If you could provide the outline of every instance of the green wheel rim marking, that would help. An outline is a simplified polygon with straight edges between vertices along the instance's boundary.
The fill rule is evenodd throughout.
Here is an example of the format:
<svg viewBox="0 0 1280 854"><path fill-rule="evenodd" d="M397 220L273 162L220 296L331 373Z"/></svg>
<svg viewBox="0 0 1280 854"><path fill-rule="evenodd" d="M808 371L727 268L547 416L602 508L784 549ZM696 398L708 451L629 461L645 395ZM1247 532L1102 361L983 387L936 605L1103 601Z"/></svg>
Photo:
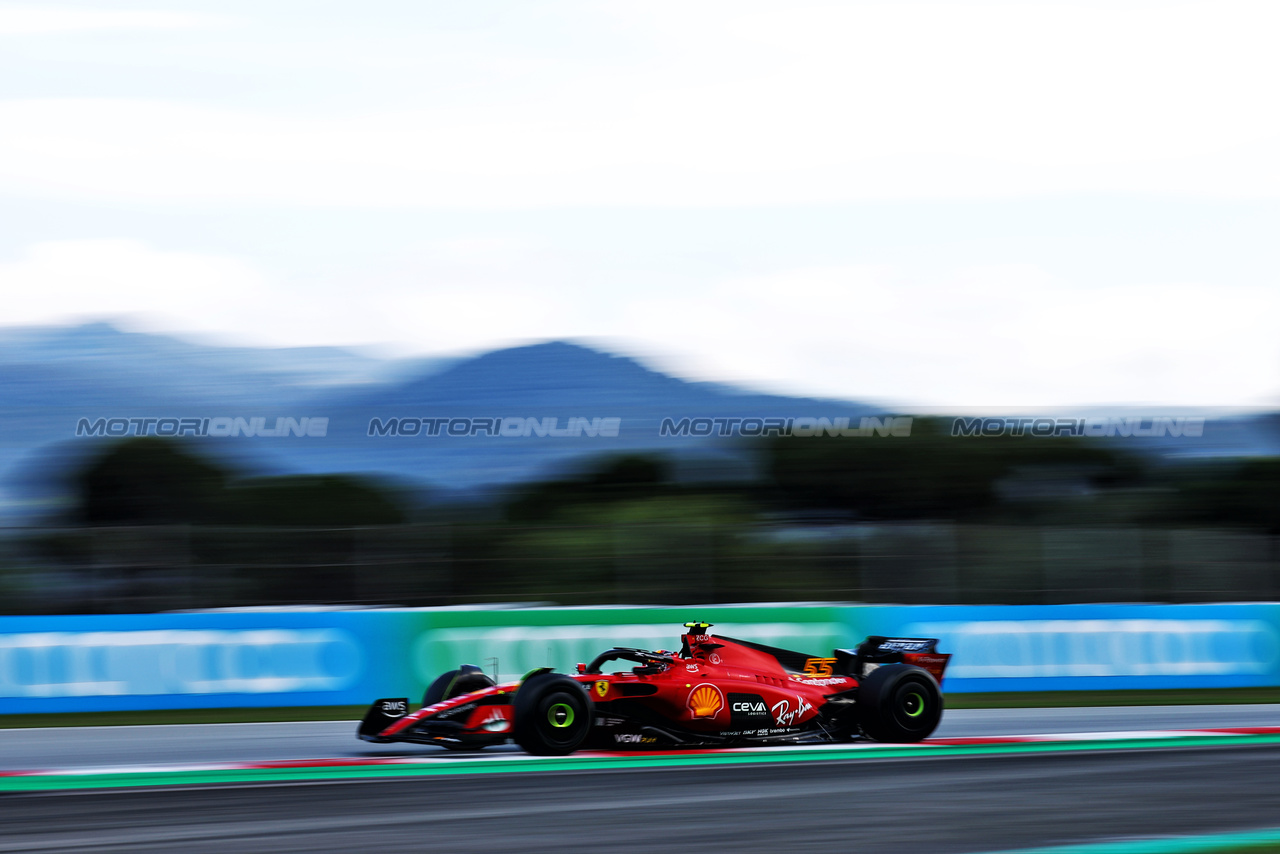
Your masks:
<svg viewBox="0 0 1280 854"><path fill-rule="evenodd" d="M926 707L926 703L924 697L917 692L913 692L904 697L903 710L906 715L911 718L915 718L919 717L923 714ZM915 702L915 710L912 711L913 699Z"/></svg>
<svg viewBox="0 0 1280 854"><path fill-rule="evenodd" d="M566 728L572 725L575 717L572 707L564 703L557 703L548 708L548 722L554 727L560 729ZM562 713L564 721L557 720Z"/></svg>

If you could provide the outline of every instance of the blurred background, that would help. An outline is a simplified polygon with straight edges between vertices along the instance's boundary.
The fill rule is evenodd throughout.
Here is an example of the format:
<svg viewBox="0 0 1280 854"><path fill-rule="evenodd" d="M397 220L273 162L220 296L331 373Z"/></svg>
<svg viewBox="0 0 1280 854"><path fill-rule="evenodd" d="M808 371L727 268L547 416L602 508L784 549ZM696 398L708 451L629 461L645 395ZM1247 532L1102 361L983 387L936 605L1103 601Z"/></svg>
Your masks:
<svg viewBox="0 0 1280 854"><path fill-rule="evenodd" d="M570 604L825 601L936 603L1188 602L1275 599L1279 567L1280 390L1277 115L1269 110L1280 61L1267 39L1276 11L1258 3L980 4L598 4L377 2L362 5L173 1L0 7L0 609L9 614L81 614L256 606ZM955 417L1139 420L1112 435L954 435ZM793 430L677 428L683 419L811 419L857 425L853 435L800 436ZM1200 431L1154 430L1156 419L1197 421Z"/></svg>
<svg viewBox="0 0 1280 854"><path fill-rule="evenodd" d="M932 604L1054 604L1076 602L1201 602L1275 599L1280 592L1280 416L1269 413L1157 417L1127 413L1040 419L1059 435L1033 435L1031 418L890 414L872 404L770 395L674 379L628 359L573 344L551 343L508 349L428 367L365 366L380 378L318 384L306 372L329 372L342 353L223 350L101 326L11 332L5 374L6 527L0 530L0 600L9 614L122 613L255 606L427 606L511 603L575 605L806 601Z"/></svg>

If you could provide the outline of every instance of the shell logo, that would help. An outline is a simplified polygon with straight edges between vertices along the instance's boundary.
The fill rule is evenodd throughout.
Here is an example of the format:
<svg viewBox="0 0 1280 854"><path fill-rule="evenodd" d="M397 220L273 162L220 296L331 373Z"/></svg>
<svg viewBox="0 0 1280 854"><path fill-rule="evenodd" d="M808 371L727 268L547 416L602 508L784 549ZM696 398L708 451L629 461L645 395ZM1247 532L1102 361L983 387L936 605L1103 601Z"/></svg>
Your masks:
<svg viewBox="0 0 1280 854"><path fill-rule="evenodd" d="M711 684L705 683L699 685L692 690L688 699L688 706L693 718L715 718L718 713L725 705L724 697L719 688Z"/></svg>

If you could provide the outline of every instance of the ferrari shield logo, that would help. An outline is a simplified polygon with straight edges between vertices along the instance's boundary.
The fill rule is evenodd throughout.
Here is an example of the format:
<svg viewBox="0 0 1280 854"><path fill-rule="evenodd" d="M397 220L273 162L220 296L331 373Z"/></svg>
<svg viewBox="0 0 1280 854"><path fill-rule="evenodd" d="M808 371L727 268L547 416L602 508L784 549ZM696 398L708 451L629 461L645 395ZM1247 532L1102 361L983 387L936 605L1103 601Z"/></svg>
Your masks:
<svg viewBox="0 0 1280 854"><path fill-rule="evenodd" d="M595 692L602 698L607 695L609 687L609 682L604 680L595 681Z"/></svg>

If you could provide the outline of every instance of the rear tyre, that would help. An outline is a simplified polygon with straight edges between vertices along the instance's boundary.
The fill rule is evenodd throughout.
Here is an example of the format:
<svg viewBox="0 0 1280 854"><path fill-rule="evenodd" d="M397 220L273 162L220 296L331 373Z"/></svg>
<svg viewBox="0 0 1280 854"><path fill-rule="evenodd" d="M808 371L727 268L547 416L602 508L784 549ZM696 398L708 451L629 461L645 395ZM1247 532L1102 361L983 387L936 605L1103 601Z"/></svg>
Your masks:
<svg viewBox="0 0 1280 854"><path fill-rule="evenodd" d="M554 756L570 754L580 747L587 738L593 723L593 710L591 701L585 690L577 681L561 674L543 673L526 680L517 690L514 705L513 738L521 748L533 755Z"/></svg>
<svg viewBox="0 0 1280 854"><path fill-rule="evenodd" d="M865 678L859 686L858 703L860 709L859 724L864 734L877 741L906 743L917 742L929 736L936 728L941 718L943 707L942 695L934 678L926 670L906 664L892 664L879 667Z"/></svg>

